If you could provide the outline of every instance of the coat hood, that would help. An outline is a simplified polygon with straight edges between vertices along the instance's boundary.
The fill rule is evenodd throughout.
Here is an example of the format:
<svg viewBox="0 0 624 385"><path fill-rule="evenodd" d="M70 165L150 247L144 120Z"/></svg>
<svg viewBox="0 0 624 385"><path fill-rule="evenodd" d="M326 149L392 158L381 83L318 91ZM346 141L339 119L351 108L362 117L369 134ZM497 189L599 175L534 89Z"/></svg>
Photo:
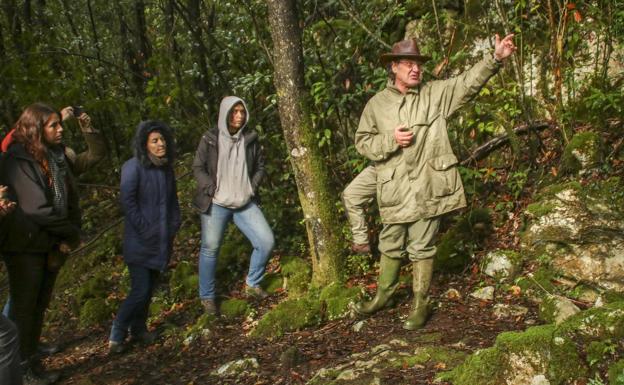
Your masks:
<svg viewBox="0 0 624 385"><path fill-rule="evenodd" d="M166 124L162 122L154 120L147 120L139 123L136 130L134 141L134 154L142 165L146 167L152 165L152 163L149 159L146 146L148 137L151 132L156 131L160 132L163 136L166 142L166 157L171 165L176 155L175 144L171 128Z"/></svg>
<svg viewBox="0 0 624 385"><path fill-rule="evenodd" d="M245 109L246 115L245 121L240 129L235 136L239 136L246 126L249 120L249 111L245 103L241 98L234 96L227 96L222 99L220 106L218 120L218 126L219 132L225 134L230 135L228 129L228 116L230 111L236 104L241 103Z"/></svg>

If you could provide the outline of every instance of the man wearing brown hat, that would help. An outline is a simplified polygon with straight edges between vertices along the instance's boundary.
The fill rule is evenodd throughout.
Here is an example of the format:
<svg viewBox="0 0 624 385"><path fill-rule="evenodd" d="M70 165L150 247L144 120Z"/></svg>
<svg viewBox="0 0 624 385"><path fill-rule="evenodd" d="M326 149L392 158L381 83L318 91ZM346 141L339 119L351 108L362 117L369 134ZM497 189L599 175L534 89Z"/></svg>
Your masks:
<svg viewBox="0 0 624 385"><path fill-rule="evenodd" d="M406 254L412 263L414 297L411 311L402 327L413 331L425 325L430 313L428 293L436 250L434 239L438 230L441 215L466 206L462 182L456 167L458 161L453 153L447 133L447 119L458 109L468 102L498 70L503 60L510 56L516 49L511 34L502 39L496 34L494 52L460 75L446 80L434 81L421 85L422 66L430 57L421 55L415 40L403 40L393 45L392 52L381 55L381 62L389 66L391 78L386 88L370 99L363 111L355 138L356 149L374 162L377 198L383 225L379 240L379 249L381 256L377 292L373 300L357 303L354 308L360 314L371 314L386 306L397 287L402 255Z"/></svg>

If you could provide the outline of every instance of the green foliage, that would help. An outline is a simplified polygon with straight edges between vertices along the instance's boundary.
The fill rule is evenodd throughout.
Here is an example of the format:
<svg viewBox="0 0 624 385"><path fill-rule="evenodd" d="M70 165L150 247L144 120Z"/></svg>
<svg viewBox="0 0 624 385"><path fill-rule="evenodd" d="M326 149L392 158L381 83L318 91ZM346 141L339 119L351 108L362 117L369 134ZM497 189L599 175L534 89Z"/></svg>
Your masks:
<svg viewBox="0 0 624 385"><path fill-rule="evenodd" d="M608 370L609 385L624 385L624 359L621 359L611 365Z"/></svg>
<svg viewBox="0 0 624 385"><path fill-rule="evenodd" d="M604 356L611 356L615 354L617 349L617 345L613 343L609 338L603 341L593 341L588 345L587 350L587 360L590 367L594 366L597 364L605 362L605 360L608 358Z"/></svg>
<svg viewBox="0 0 624 385"><path fill-rule="evenodd" d="M461 271L469 262L473 253L480 247L480 243L490 234L492 226L491 216L489 210L479 208L468 212L457 218L452 227L445 233L441 237L438 243L434 266L436 270L448 271L452 272Z"/></svg>
<svg viewBox="0 0 624 385"><path fill-rule="evenodd" d="M169 280L169 285L172 295L179 300L194 298L197 296L197 292L199 285L199 276L195 273L196 267L185 261L181 261L171 273Z"/></svg>

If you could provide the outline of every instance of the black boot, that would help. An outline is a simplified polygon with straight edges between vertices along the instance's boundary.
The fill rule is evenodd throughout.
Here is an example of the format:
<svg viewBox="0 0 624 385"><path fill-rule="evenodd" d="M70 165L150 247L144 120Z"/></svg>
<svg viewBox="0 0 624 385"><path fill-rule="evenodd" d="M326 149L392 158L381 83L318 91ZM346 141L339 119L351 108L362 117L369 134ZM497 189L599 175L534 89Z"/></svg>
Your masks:
<svg viewBox="0 0 624 385"><path fill-rule="evenodd" d="M23 373L23 385L48 385L56 383L60 379L60 375L58 372L50 371L45 371L42 367L39 361L34 359L32 360L28 360L22 363Z"/></svg>

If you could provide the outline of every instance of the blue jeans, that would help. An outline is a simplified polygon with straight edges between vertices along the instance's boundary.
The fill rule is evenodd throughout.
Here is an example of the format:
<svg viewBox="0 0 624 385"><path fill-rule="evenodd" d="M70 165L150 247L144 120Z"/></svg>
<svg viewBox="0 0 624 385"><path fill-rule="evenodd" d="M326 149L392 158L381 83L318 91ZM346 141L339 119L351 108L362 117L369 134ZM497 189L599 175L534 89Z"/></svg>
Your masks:
<svg viewBox="0 0 624 385"><path fill-rule="evenodd" d="M155 288L160 272L156 270L133 264L128 264L128 268L131 280L131 288L130 292L120 307L112 326L109 340L120 343L124 341L129 330L133 336L139 336L147 331L147 320L149 308L154 288Z"/></svg>
<svg viewBox="0 0 624 385"><path fill-rule="evenodd" d="M220 247L227 224L232 221L249 240L254 248L251 255L249 268L246 280L247 286L258 287L263 278L267 261L274 245L274 235L259 207L255 203L251 202L241 208L237 209L226 208L213 203L206 214L201 214L201 246L199 256L199 293L200 299L215 299L215 278L217 259Z"/></svg>

